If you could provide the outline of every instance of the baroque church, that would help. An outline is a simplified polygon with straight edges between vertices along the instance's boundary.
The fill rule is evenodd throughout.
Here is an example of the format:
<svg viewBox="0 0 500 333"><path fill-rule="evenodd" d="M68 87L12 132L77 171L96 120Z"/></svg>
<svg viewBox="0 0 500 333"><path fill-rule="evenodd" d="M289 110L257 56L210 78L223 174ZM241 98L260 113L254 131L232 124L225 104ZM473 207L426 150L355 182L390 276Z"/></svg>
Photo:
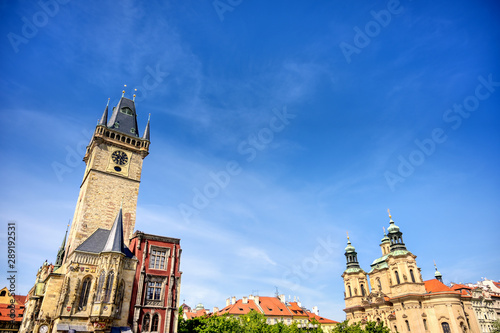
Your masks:
<svg viewBox="0 0 500 333"><path fill-rule="evenodd" d="M124 90L121 98L108 117L109 100L104 112L96 127L83 159L86 165L70 230L66 235L58 252L55 264L44 263L37 272L35 286L29 291L24 317L20 329L20 333L93 332L154 332L163 333L176 332L178 311L181 273L179 269L181 252L179 239L147 234L137 230L134 234L137 201L143 162L149 153L150 139L150 123L149 118L143 134L139 136L135 99L127 99Z"/></svg>
<svg viewBox="0 0 500 333"><path fill-rule="evenodd" d="M346 319L353 323L359 322L363 324L369 321L382 322L394 332L436 332L449 333L480 332L477 318L473 309L471 295L465 295L449 287L442 283L442 276L436 267L435 279L424 281L421 274L421 270L417 265L415 255L408 251L403 241L402 232L392 219L389 212L390 224L381 241L380 245L382 256L374 260L368 273L361 268L358 262L357 253L349 238L345 250L347 264L342 276L345 288L345 305Z"/></svg>

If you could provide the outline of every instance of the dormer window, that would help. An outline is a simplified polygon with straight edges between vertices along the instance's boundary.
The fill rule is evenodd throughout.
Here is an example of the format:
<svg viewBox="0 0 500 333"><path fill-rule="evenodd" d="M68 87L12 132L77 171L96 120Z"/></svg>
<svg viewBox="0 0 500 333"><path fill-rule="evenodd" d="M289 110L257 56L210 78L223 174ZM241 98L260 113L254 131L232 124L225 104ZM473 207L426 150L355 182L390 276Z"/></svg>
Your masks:
<svg viewBox="0 0 500 333"><path fill-rule="evenodd" d="M130 131L132 134L135 134L135 128L131 128Z"/></svg>
<svg viewBox="0 0 500 333"><path fill-rule="evenodd" d="M120 112L123 113L127 115L133 116L134 114L132 110L128 107L124 107L120 109Z"/></svg>

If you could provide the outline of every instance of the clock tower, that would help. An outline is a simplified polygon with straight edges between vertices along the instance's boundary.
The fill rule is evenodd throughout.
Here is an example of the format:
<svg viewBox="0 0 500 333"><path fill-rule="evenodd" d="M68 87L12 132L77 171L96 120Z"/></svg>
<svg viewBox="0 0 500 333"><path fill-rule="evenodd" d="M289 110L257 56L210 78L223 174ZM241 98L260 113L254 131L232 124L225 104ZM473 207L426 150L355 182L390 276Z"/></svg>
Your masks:
<svg viewBox="0 0 500 333"><path fill-rule="evenodd" d="M86 167L77 202L66 249L66 256L70 255L76 248L99 228L111 229L116 213L122 204L123 216L123 233L125 245L127 246L134 230L136 215L136 208L143 161L149 152L150 138L150 124L149 119L142 137L139 135L135 105L135 101L124 97L124 93L116 106L112 108L111 116L108 121L108 109L109 101L101 118L96 127L83 159L86 164Z"/></svg>

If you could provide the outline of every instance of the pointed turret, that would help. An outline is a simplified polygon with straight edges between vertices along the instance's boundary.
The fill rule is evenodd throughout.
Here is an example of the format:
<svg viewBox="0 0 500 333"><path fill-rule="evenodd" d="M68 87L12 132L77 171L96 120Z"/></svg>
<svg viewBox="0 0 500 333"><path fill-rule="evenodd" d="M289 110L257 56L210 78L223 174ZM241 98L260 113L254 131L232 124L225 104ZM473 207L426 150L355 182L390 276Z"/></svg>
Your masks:
<svg viewBox="0 0 500 333"><path fill-rule="evenodd" d="M58 251L56 262L54 266L54 270L56 270L62 266L64 257L65 255L65 249L66 241L69 225L68 223L65 235L61 245Z"/></svg>
<svg viewBox="0 0 500 333"><path fill-rule="evenodd" d="M150 141L150 115L149 113L148 120L142 139Z"/></svg>
<svg viewBox="0 0 500 333"><path fill-rule="evenodd" d="M388 210L390 221L390 225L387 230L388 232L388 236L390 240L390 251L392 252L398 250L406 250L405 244L403 242L402 233L399 228L392 219L392 217L389 210Z"/></svg>
<svg viewBox="0 0 500 333"><path fill-rule="evenodd" d="M129 99L122 96L116 107L113 108L112 114L107 124L107 127L112 128L116 131L132 136L139 137L137 122L137 117L136 113L135 102Z"/></svg>
<svg viewBox="0 0 500 333"><path fill-rule="evenodd" d="M122 208L121 206L119 212L116 217L113 225L109 233L107 240L103 249L101 252L116 252L123 253L124 246L123 237L123 225Z"/></svg>
<svg viewBox="0 0 500 333"><path fill-rule="evenodd" d="M108 115L108 111L109 103L110 99L108 97L108 101L106 107L100 120L98 123L98 125L101 125L106 126L107 124Z"/></svg>

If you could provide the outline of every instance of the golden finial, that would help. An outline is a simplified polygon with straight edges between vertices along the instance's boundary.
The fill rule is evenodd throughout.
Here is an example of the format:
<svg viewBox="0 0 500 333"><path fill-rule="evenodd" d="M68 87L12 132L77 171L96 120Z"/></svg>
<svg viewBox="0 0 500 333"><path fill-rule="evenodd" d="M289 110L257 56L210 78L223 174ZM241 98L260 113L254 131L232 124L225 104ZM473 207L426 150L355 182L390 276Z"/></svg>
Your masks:
<svg viewBox="0 0 500 333"><path fill-rule="evenodd" d="M348 241L349 239L349 235L348 231L346 231L347 237Z"/></svg>
<svg viewBox="0 0 500 333"><path fill-rule="evenodd" d="M390 209L387 209L387 211L389 215L390 218L392 218L390 211Z"/></svg>
<svg viewBox="0 0 500 333"><path fill-rule="evenodd" d="M122 97L124 97L125 92L125 88L122 92ZM124 88L125 87L128 85L124 84Z"/></svg>
<svg viewBox="0 0 500 333"><path fill-rule="evenodd" d="M133 97L133 101L135 101L136 94L134 93ZM137 92L137 88L135 88L134 91Z"/></svg>
<svg viewBox="0 0 500 333"><path fill-rule="evenodd" d="M109 104L110 98L108 98L107 106L109 106Z"/></svg>
<svg viewBox="0 0 500 333"><path fill-rule="evenodd" d="M386 232L385 227L383 227L384 235L386 235Z"/></svg>
<svg viewBox="0 0 500 333"><path fill-rule="evenodd" d="M150 120L151 112L150 114L149 112L148 119L148 123Z"/></svg>

